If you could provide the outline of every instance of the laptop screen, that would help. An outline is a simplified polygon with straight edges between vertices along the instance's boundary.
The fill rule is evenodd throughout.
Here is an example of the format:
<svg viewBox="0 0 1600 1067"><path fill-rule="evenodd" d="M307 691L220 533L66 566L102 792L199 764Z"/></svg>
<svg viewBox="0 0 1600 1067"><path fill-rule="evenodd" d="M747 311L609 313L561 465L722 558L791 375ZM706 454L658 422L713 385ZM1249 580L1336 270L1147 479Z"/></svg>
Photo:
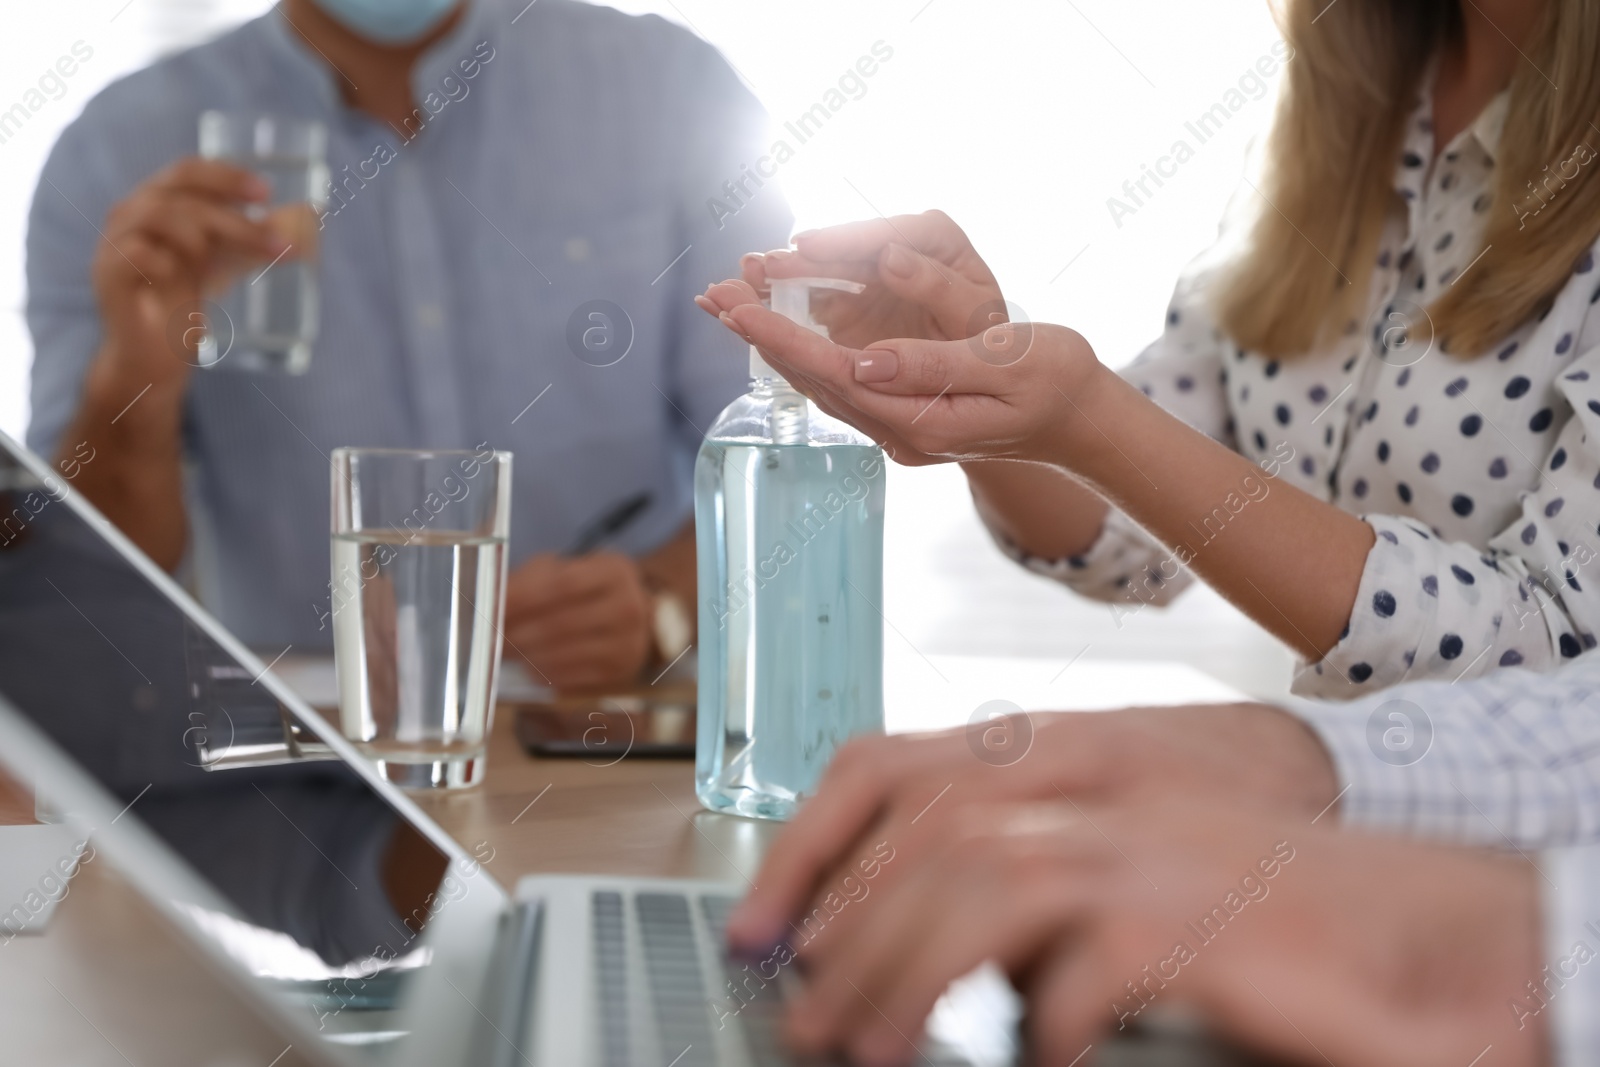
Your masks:
<svg viewBox="0 0 1600 1067"><path fill-rule="evenodd" d="M339 760L266 764L298 722L265 685L99 534L61 493L69 472L41 478L7 451L14 446L0 434L0 693L126 807L123 817L137 818L199 874L232 910L197 917L228 953L258 975L300 987L321 1017L390 1007L406 980L429 956L417 941L446 896L448 860L357 774Z"/></svg>

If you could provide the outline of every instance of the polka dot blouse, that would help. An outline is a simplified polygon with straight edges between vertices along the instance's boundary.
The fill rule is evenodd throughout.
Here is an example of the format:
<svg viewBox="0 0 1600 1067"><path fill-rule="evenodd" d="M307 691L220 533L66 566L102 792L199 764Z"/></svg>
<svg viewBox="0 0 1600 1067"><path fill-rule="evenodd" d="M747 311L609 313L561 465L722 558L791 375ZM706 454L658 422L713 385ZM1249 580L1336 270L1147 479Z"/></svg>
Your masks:
<svg viewBox="0 0 1600 1067"><path fill-rule="evenodd" d="M1600 277L1593 249L1573 265L1571 278L1548 311L1476 359L1460 360L1409 338L1405 327L1475 263L1487 213L1512 208L1491 202L1495 153L1507 105L1503 93L1432 162L1431 103L1423 98L1411 119L1394 182L1399 196L1377 260L1369 317L1321 353L1282 362L1235 348L1217 330L1194 281L1179 282L1163 334L1124 374L1166 409L1296 486L1359 515L1377 531L1346 632L1325 658L1296 672L1295 693L1346 699L1411 678L1469 678L1507 665L1548 670L1595 646L1600 622L1600 412ZM1189 584L1187 572L1163 582L1155 571L1171 554L1124 515L1113 511L1096 543L1082 556L1049 562L1001 545L1023 564L1097 599L1163 604Z"/></svg>

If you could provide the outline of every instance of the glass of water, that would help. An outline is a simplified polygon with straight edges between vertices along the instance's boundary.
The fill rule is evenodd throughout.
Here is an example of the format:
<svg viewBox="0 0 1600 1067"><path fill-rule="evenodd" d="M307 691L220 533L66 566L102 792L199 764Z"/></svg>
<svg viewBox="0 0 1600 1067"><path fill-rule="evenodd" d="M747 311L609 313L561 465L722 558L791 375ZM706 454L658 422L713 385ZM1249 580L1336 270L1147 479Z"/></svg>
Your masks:
<svg viewBox="0 0 1600 1067"><path fill-rule="evenodd" d="M339 448L332 454L332 613L342 730L394 783L413 790L476 786L484 775L486 738L492 722L502 642L512 455L483 447L474 452Z"/></svg>
<svg viewBox="0 0 1600 1067"><path fill-rule="evenodd" d="M298 374L308 369L318 321L316 259L319 212L327 203L326 126L313 120L268 115L205 111L199 119L199 152L203 158L233 163L253 171L272 190L268 202L249 205L247 212L253 219L270 221L275 232L290 246L275 262L251 266L225 292L205 301L198 361L201 366Z"/></svg>

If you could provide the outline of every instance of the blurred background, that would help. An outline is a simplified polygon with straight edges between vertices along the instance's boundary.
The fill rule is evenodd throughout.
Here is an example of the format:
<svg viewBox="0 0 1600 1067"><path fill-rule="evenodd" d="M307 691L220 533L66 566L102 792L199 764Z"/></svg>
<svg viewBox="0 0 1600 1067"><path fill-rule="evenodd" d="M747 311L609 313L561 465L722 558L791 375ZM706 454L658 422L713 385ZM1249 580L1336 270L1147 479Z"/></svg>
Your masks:
<svg viewBox="0 0 1600 1067"><path fill-rule="evenodd" d="M1159 332L1173 281L1185 264L1214 241L1218 219L1240 181L1248 148L1267 128L1279 77L1260 79L1253 69L1279 40L1265 0L1147 0L1137 5L1108 0L619 0L613 6L683 24L721 49L780 125L816 104L862 56L887 47L893 55L849 102L780 169L779 180L803 227L940 207L963 225L1024 317L1076 327L1112 367L1125 363ZM1207 590L1193 589L1172 609L1117 616L1105 605L1085 602L1003 560L973 515L959 470L892 470L886 552L886 642L906 641L925 654L1021 652L1071 663L1076 657L1184 659L1257 696L1284 692L1292 662L1284 649ZM20 439L28 418L27 381L32 347L23 323L23 244L27 211L42 161L62 128L108 83L164 54L198 43L270 8L270 0L77 0L15 6L0 44L0 114L21 101L27 114L0 124L0 429ZM1182 139L1194 153L1137 203L1124 191ZM79 41L93 51L75 75L39 94L40 76ZM1187 126L1232 91L1230 121L1202 143Z"/></svg>

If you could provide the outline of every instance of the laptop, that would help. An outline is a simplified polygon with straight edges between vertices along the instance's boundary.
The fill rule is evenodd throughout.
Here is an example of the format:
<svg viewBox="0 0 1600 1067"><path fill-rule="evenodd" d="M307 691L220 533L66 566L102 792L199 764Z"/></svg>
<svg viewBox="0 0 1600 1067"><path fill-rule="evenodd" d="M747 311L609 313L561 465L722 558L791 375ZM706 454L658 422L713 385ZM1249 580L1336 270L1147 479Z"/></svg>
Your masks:
<svg viewBox="0 0 1600 1067"><path fill-rule="evenodd" d="M525 878L508 891L402 793L376 776L350 745L75 492L68 478L0 433L0 764L35 789L54 817L102 852L239 993L283 1028L286 1038L313 1062L556 1067L755 1067L790 1063L775 1033L779 1010L797 976L724 958L722 926L739 892L733 884L573 875ZM1015 1012L1009 1000L977 977L943 1004L916 1062L937 1066L1011 1062Z"/></svg>

